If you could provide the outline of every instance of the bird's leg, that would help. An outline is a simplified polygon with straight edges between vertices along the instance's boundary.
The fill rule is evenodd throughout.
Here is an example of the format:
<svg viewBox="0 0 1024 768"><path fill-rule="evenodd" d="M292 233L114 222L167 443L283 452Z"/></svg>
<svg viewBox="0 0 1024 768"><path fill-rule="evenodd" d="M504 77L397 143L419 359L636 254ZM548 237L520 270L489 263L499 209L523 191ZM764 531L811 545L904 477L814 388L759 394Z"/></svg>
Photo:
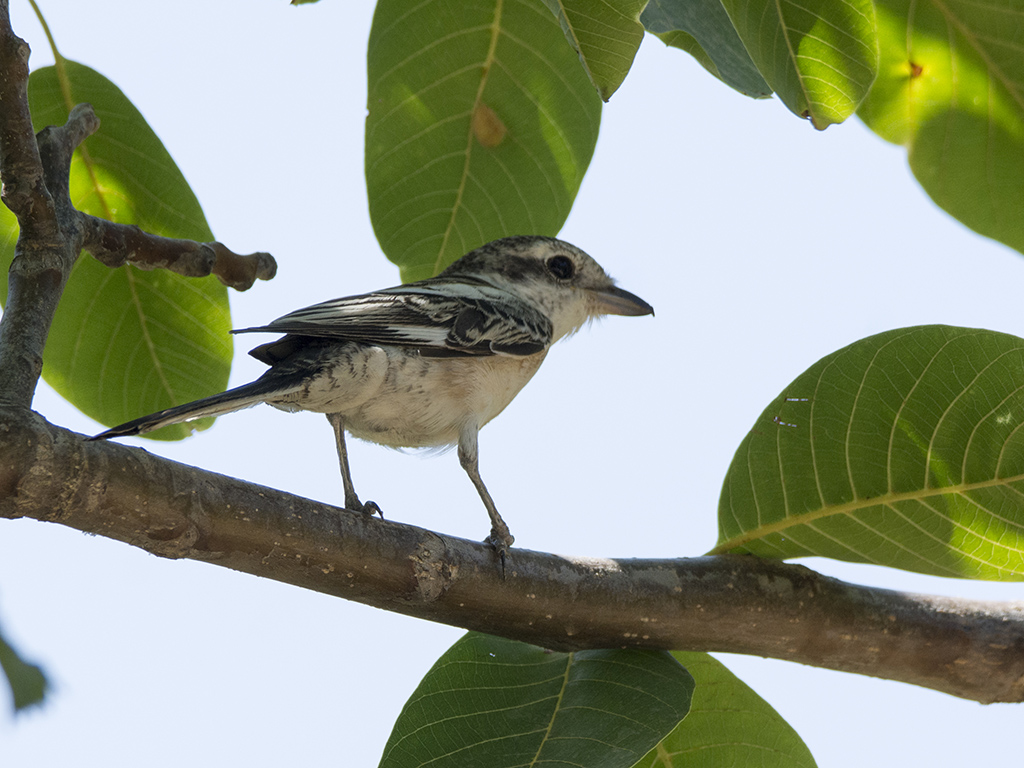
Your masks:
<svg viewBox="0 0 1024 768"><path fill-rule="evenodd" d="M351 478L344 433L344 417L338 413L327 413L327 418L334 430L345 497L345 508L352 510L361 511L371 515L378 514L383 518L383 513L375 502L369 501L364 504L358 498Z"/></svg>
<svg viewBox="0 0 1024 768"><path fill-rule="evenodd" d="M506 524L498 512L494 503L481 478L478 467L478 430L474 425L463 430L458 445L458 454L461 465L476 488L484 504L490 518L492 526L490 534L485 541L493 547L500 557L503 571L508 548L514 543L514 539Z"/></svg>

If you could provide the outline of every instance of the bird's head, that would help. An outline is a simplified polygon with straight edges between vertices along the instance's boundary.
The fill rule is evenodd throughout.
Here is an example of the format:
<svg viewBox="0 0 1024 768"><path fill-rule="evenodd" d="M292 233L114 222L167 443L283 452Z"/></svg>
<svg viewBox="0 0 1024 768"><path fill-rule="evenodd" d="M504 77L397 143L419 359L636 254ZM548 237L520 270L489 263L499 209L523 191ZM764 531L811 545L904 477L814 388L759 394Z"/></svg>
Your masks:
<svg viewBox="0 0 1024 768"><path fill-rule="evenodd" d="M484 280L494 286L509 291L541 311L553 322L553 341L573 333L589 320L602 315L642 316L655 313L653 308L641 298L616 286L614 281L594 259L577 247L554 238L539 236L514 236L493 241L465 255L441 274L445 277L472 277Z"/></svg>

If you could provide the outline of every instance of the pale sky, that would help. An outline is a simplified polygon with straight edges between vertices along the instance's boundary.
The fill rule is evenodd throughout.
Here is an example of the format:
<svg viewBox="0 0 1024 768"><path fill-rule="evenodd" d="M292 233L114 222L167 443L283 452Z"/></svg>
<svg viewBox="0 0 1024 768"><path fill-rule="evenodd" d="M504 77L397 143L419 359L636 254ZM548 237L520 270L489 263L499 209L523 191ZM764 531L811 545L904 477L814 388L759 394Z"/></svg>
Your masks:
<svg viewBox="0 0 1024 768"><path fill-rule="evenodd" d="M819 134L775 100L753 102L721 85L687 56L648 37L626 82L606 107L596 155L561 237L585 249L626 287L655 306L656 318L608 318L559 345L511 407L480 434L481 473L521 547L557 553L606 557L670 557L702 554L715 543L717 497L733 452L758 415L786 384L821 357L864 336L903 326L936 323L982 327L1024 336L1020 304L1024 257L970 232L931 204L907 170L905 151L880 141L856 120ZM15 720L0 714L0 766L171 766L317 764L376 766L397 713L424 673L463 632L203 564L162 560L127 546L36 521L0 521L0 623L25 655L44 664L56 687L47 705ZM366 47L372 4L327 2L295 9L281 2L183 0L172 4L52 0L43 7L63 54L97 69L118 84L141 110L193 185L216 236L235 251L268 250L278 258L279 277L231 298L235 327L256 325L320 300L394 285L399 275L378 249L368 218L362 169ZM981 705L911 686L754 658L718 655L794 725L822 767L1008 765L1019 762L1020 706ZM225 417L213 428L179 444L136 442L161 455L331 503L343 503L331 431L323 417L262 407ZM352 471L358 492L383 506L389 518L479 540L488 532L486 514L453 453L420 458L351 440ZM804 564L848 581L919 592L1024 601L1024 586L947 580L813 559ZM92 435L97 426L43 386L35 405L52 422ZM23 0L13 0L15 29L32 44L35 67L51 62L42 33ZM243 337L237 344L233 386L261 373Z"/></svg>

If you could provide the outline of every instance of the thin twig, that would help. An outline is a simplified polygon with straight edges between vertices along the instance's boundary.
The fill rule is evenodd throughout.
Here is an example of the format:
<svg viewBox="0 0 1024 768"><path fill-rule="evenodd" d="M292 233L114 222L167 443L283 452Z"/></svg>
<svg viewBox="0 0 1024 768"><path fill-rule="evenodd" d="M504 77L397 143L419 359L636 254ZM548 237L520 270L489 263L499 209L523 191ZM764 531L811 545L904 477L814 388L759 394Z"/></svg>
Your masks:
<svg viewBox="0 0 1024 768"><path fill-rule="evenodd" d="M214 274L227 286L240 291L249 289L257 279L266 280L272 279L276 273L276 262L270 254L259 252L247 255L236 254L219 242L203 243L189 240L165 238L147 233L136 226L115 223L94 216L82 215L85 231L83 248L105 265L114 268L129 264L144 269L165 269L187 277L201 277Z"/></svg>

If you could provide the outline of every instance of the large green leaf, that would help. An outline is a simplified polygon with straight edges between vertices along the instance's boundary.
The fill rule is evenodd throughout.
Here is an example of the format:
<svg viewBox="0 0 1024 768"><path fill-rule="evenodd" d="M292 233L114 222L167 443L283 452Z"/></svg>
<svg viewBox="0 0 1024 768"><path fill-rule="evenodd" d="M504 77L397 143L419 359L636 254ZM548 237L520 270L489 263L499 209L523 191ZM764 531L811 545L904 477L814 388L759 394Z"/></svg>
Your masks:
<svg viewBox="0 0 1024 768"><path fill-rule="evenodd" d="M815 762L809 750L796 732L771 706L718 661L705 653L691 652L672 652L674 656L694 678L695 690L690 710L685 719L635 767L637 768L721 768L725 766L756 766L760 768L813 768Z"/></svg>
<svg viewBox="0 0 1024 768"><path fill-rule="evenodd" d="M663 42L686 51L696 58L708 71L736 90L754 98L764 98L773 93L748 54L720 0L651 0L643 11L641 21L646 29L658 35Z"/></svg>
<svg viewBox="0 0 1024 768"><path fill-rule="evenodd" d="M543 0L558 20L569 43L578 54L585 71L604 101L608 101L626 77L644 36L644 28L638 19L648 0Z"/></svg>
<svg viewBox="0 0 1024 768"><path fill-rule="evenodd" d="M434 665L404 707L387 742L380 765L384 768L487 766L493 768L533 765L576 765L591 768L627 768L633 765L679 723L687 712L693 691L693 679L667 652L611 650L555 653L530 645L471 632L454 644Z"/></svg>
<svg viewBox="0 0 1024 768"><path fill-rule="evenodd" d="M599 127L601 103L555 18L540 0L474 0L455 4L433 0L415 5L397 0L382 0L377 5L368 48L369 97L366 130L366 176L371 219L382 248L407 281L431 276L471 249L498 237L519 234L555 235L565 221L593 152Z"/></svg>
<svg viewBox="0 0 1024 768"><path fill-rule="evenodd" d="M865 97L876 74L879 54L873 0L808 0L798 3L791 0L769 3L758 0L721 0L748 52L765 80L791 111L798 115L808 117L817 128L824 129L849 117Z"/></svg>
<svg viewBox="0 0 1024 768"><path fill-rule="evenodd" d="M822 359L797 378L763 413L738 450L724 482L719 511L720 540L715 552L744 552L776 558L818 555L857 562L873 563L942 576L1011 580L1024 579L1024 339L990 331L940 326L925 326L891 331L864 339Z"/></svg>
<svg viewBox="0 0 1024 768"><path fill-rule="evenodd" d="M44 356L44 378L67 399L98 422L110 425L219 391L226 387L232 353L229 312L225 287L215 278L187 278L162 270L146 272L132 267L109 269L86 255L77 261L54 320ZM102 125L74 156L70 182L72 202L79 210L167 237L211 241L213 237L194 194L161 142L126 96L113 83L87 66L65 61L72 103L91 102ZM69 113L55 67L33 71L28 85L34 128L64 124ZM17 233L17 219L5 208L0 208L0 265L6 270L12 259ZM163 439L180 439L210 421L167 427L151 436Z"/></svg>
<svg viewBox="0 0 1024 768"><path fill-rule="evenodd" d="M877 9L882 56L880 74L857 114L884 139L907 146L910 165L919 182L938 205L972 229L1024 252L1024 63L1020 41L1024 26L1024 4L1018 0L996 4L953 0L949 2L880 0Z"/></svg>

